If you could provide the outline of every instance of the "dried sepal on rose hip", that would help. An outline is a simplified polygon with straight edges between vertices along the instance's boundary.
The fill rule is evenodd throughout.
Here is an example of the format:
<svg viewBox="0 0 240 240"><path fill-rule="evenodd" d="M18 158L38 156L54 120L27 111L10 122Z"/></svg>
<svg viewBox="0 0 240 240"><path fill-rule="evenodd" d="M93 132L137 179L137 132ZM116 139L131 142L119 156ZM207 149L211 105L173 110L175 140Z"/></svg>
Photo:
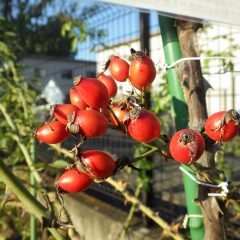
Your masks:
<svg viewBox="0 0 240 240"><path fill-rule="evenodd" d="M87 138L93 138L98 137L102 135L107 131L108 127L108 123L107 119L103 114L96 110L90 109L86 110L81 110L68 116L68 122L67 126L69 130L72 134L76 136L81 135Z"/></svg>
<svg viewBox="0 0 240 240"><path fill-rule="evenodd" d="M201 134L196 131L189 129L182 129L174 134L170 141L169 149L171 154L173 158L174 159L179 162L185 164L190 164L195 161L199 159L203 153L203 152L205 148L205 144L204 139Z"/></svg>
<svg viewBox="0 0 240 240"><path fill-rule="evenodd" d="M84 173L94 180L103 180L114 174L116 169L116 162L112 156L112 155L104 151L98 150L90 150L82 152L80 148L78 147L77 147L73 149L74 151L75 168Z"/></svg>
<svg viewBox="0 0 240 240"><path fill-rule="evenodd" d="M58 121L65 125L67 125L67 122L68 116L72 114L73 112L75 113L80 110L79 109L77 106L70 104L56 104L52 106L51 112L50 114L54 116Z"/></svg>
<svg viewBox="0 0 240 240"><path fill-rule="evenodd" d="M234 110L232 109L228 111L222 111L215 113L208 117L208 118L205 123L205 131L209 138L210 138L215 141L219 142L223 142L228 141L234 138L237 134L239 130L239 125L240 117L238 113Z"/></svg>

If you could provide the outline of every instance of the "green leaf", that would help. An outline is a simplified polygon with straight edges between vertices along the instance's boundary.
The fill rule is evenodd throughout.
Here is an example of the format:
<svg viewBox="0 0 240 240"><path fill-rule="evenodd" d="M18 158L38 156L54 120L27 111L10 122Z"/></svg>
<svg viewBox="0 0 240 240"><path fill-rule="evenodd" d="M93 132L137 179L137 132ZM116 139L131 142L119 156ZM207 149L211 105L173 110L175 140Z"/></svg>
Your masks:
<svg viewBox="0 0 240 240"><path fill-rule="evenodd" d="M74 51L76 50L78 41L77 37L74 37L74 38L71 43L71 50Z"/></svg>
<svg viewBox="0 0 240 240"><path fill-rule="evenodd" d="M69 21L69 22L64 23L62 26L61 30L61 34L64 38L66 35L66 33L71 31L72 27L72 22Z"/></svg>
<svg viewBox="0 0 240 240"><path fill-rule="evenodd" d="M48 166L59 169L63 169L67 167L69 164L67 161L60 159L54 161L53 162L48 164Z"/></svg>

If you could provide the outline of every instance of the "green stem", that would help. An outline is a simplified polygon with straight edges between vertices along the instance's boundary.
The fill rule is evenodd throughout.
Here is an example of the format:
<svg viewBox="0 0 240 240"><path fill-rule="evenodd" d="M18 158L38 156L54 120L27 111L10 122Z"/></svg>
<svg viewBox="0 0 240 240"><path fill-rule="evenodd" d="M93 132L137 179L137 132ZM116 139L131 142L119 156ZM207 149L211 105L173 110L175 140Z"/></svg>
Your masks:
<svg viewBox="0 0 240 240"><path fill-rule="evenodd" d="M155 146L147 143L141 142L142 145L151 149L159 149Z"/></svg>
<svg viewBox="0 0 240 240"><path fill-rule="evenodd" d="M138 206L140 211L141 211L147 216L153 220L156 223L170 236L174 239L179 240L183 240L183 238L179 233L175 233L171 232L171 228L169 224L162 219L154 212L143 204L134 196L133 196L126 191L126 185L121 183L117 182L111 178L108 178L104 181L113 186L117 191L121 192L127 202L136 203ZM70 153L67 149L63 148L58 145L53 144L49 146L54 149L59 153L61 153L66 157L72 158L74 157L72 153Z"/></svg>
<svg viewBox="0 0 240 240"><path fill-rule="evenodd" d="M19 98L22 103L23 111L25 119L27 119L28 115L28 111L27 104L24 97L22 92L20 88L19 90Z"/></svg>
<svg viewBox="0 0 240 240"><path fill-rule="evenodd" d="M26 147L21 142L18 136L17 135L13 135L13 139L18 143L19 147L21 150L27 163L30 170L34 176L37 182L40 183L42 182L42 178L41 177L37 171L37 170L33 164L32 158L31 157Z"/></svg>
<svg viewBox="0 0 240 240"><path fill-rule="evenodd" d="M30 155L26 147L21 141L18 135L14 133L12 138L18 143L19 147L21 150L29 167L29 168L33 174L36 179L37 182L40 183L42 182L42 180L39 174L36 169L32 163L32 160ZM6 109L3 104L0 103L0 110L4 116L10 128L16 133L17 133L17 129L9 114L7 113Z"/></svg>
<svg viewBox="0 0 240 240"><path fill-rule="evenodd" d="M138 202L133 202L128 215L123 227L123 228L120 235L119 240L123 240L126 239L126 235L129 228L131 222L134 215L134 213L138 204L136 203ZM142 187L142 185L138 184L136 190L134 194L134 195L137 199L139 195Z"/></svg>
<svg viewBox="0 0 240 240"><path fill-rule="evenodd" d="M17 130L14 123L13 122L11 118L7 112L4 106L2 106L4 105L0 103L0 109L6 120L9 126L13 131L17 131Z"/></svg>
<svg viewBox="0 0 240 240"><path fill-rule="evenodd" d="M153 148L148 151L139 156L132 158L131 163L137 162L138 161L149 156L150 156L155 152L159 150L158 148Z"/></svg>
<svg viewBox="0 0 240 240"><path fill-rule="evenodd" d="M28 210L31 213L35 216L40 220L42 220L42 218L45 218L51 221L51 217L48 211L35 199L19 181L8 168L3 161L0 161L0 178L5 184L18 198L25 206ZM55 238L57 240L64 240L65 238L54 228L48 228L48 229Z"/></svg>

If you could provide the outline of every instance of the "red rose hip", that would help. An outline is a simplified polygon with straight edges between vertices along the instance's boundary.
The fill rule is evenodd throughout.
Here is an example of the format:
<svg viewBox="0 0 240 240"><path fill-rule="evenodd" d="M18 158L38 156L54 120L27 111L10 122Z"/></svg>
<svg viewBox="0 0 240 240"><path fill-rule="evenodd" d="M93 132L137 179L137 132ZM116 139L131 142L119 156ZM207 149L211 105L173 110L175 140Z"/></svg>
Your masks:
<svg viewBox="0 0 240 240"><path fill-rule="evenodd" d="M107 131L108 127L108 122L106 118L103 114L96 110L88 109L90 110L81 110L77 112L69 122L68 125L70 132L77 135L78 133L90 138L98 137L102 135ZM75 131L76 128L76 133Z"/></svg>
<svg viewBox="0 0 240 240"><path fill-rule="evenodd" d="M83 101L88 105L93 108L102 108L106 107L109 101L109 94L107 89L105 85L100 81L94 78L85 78L81 77L75 81L75 87L79 93Z"/></svg>
<svg viewBox="0 0 240 240"><path fill-rule="evenodd" d="M61 174L57 180L58 187L62 190L62 191L70 193L83 191L87 189L89 187L93 180L86 174L76 169L68 169L70 170L66 170L62 175Z"/></svg>
<svg viewBox="0 0 240 240"><path fill-rule="evenodd" d="M72 114L74 111L75 113L80 109L76 106L71 104L56 104L55 106L54 104L52 111L53 111L53 115L55 116L58 121L65 125L67 124L67 120L68 116Z"/></svg>
<svg viewBox="0 0 240 240"><path fill-rule="evenodd" d="M71 104L75 105L76 106L81 110L82 110L86 109L88 105L84 102L80 95L80 93L76 90L78 89L72 88L71 88L69 93L70 95L70 100Z"/></svg>
<svg viewBox="0 0 240 240"><path fill-rule="evenodd" d="M127 124L128 130L129 135L135 140L141 142L150 142L155 140L159 137L161 128L160 123L157 117L151 112L147 110L143 109L142 108L140 114L136 119L130 120L129 120Z"/></svg>
<svg viewBox="0 0 240 240"><path fill-rule="evenodd" d="M95 150L90 150L82 153L82 161L83 163L89 171L88 172L89 176L90 176L95 179L104 179L110 176L114 173L116 166L116 161L108 154L103 151Z"/></svg>
<svg viewBox="0 0 240 240"><path fill-rule="evenodd" d="M239 114L234 110L231 110L227 111L222 111L215 113L208 117L208 118L205 123L205 131L209 138L210 138L215 141L219 142L223 142L228 141L234 138L237 134L239 130Z"/></svg>
<svg viewBox="0 0 240 240"><path fill-rule="evenodd" d="M115 81L110 77L106 75L103 73L102 73L98 76L98 80L102 82L106 87L108 91L110 98L115 96L117 93L117 85Z"/></svg>
<svg viewBox="0 0 240 240"><path fill-rule="evenodd" d="M130 65L129 74L129 79L133 85L134 86L140 90L148 86L152 83L156 76L156 69L154 64L152 60L146 55L142 52L131 49L132 55L132 61Z"/></svg>
<svg viewBox="0 0 240 240"><path fill-rule="evenodd" d="M115 56L110 59L110 72L112 77L116 80L120 82L124 82L128 78L129 72L129 64L123 59L117 56Z"/></svg>
<svg viewBox="0 0 240 240"><path fill-rule="evenodd" d="M170 145L169 146L170 152L173 158L174 159L179 162L185 164L190 164L200 158L205 148L205 143L203 138L201 134L193 130L189 129L182 129L174 134L170 141Z"/></svg>
<svg viewBox="0 0 240 240"><path fill-rule="evenodd" d="M45 124L38 129L37 129L35 133L35 137L40 141L49 144L54 144L62 142L68 138L70 134L69 133L66 129L66 126L61 123L58 121L52 121Z"/></svg>

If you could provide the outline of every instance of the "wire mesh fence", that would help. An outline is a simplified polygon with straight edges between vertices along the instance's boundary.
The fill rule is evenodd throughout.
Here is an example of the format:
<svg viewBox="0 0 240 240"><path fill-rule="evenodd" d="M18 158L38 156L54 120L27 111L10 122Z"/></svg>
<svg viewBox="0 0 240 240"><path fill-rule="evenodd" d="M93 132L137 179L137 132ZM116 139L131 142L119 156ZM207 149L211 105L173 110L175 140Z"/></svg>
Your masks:
<svg viewBox="0 0 240 240"><path fill-rule="evenodd" d="M84 58L85 52L80 49L90 49L90 46L94 44L95 57L97 64L97 72L101 72L103 64L113 55L119 55L128 59L130 48L140 49L140 14L141 10L134 8L129 8L121 6L102 3L98 3L98 9L96 15L89 17L85 17L88 25L97 29L102 29L105 33L100 43L86 42L86 47L80 46L78 57ZM235 67L235 71L228 72L224 72L223 68L229 65L229 60L215 60L209 61L202 59L203 72L206 79L212 87L207 93L207 105L209 114L222 110L227 110L233 108L240 108L238 99L240 95L237 79L239 75L238 71L240 59L230 59ZM154 171L154 196L156 200L155 205L156 209L162 207L160 199L169 203L180 205L184 205L184 200L183 187L181 183L181 175L178 169L178 165L173 162L165 163L160 157L155 161L157 166ZM232 52L231 48L239 38L239 31L227 26L215 25L206 27L198 36L198 43L201 56L223 56L230 57L239 53L237 52ZM150 47L149 54L155 63L159 73L155 82L156 86L159 84L161 77L164 72L164 66L165 62L162 43L158 21L158 16L156 12L149 12L150 16ZM169 206L164 209L168 209L168 213L174 215L175 208L172 212ZM126 84L121 84L120 87L129 90ZM119 141L116 145L120 146L122 143ZM112 151L116 151L113 146ZM161 212L164 216L164 211Z"/></svg>
<svg viewBox="0 0 240 240"><path fill-rule="evenodd" d="M88 4L91 10L81 17L86 23L88 29L94 29L101 30L100 36L88 36L86 40L78 45L78 52L76 56L84 65L78 66L73 66L69 68L72 72L72 76L80 74L94 75L101 71L104 64L112 55L120 55L126 58L130 55L129 48L140 50L140 9L125 7L118 5L114 5L101 2ZM202 56L236 56L236 59L212 60L202 59L203 72L206 79L212 87L207 93L207 105L209 113L233 108L240 109L240 52L236 47L240 38L240 30L227 26L213 25L198 34L198 41L200 52ZM171 220L179 214L183 213L184 200L183 187L181 181L181 175L177 164L173 162L166 163L158 156L154 159L156 166L153 173L154 178L153 183L154 208L159 210L166 219ZM117 155L117 156L132 155L134 148L134 142L130 140L126 135L121 135L110 130L105 136L95 139L89 139L83 146L84 150L91 149L100 149L108 151ZM164 73L164 67L165 63L160 30L158 20L158 14L153 11L149 12L150 20L150 45L149 54L155 63L159 73L153 86L158 86ZM98 192L108 198L121 201L121 197L114 192L111 188L104 184L102 187L95 185L88 191L93 191ZM52 77L56 79L59 69L47 74L44 79ZM119 84L119 89L129 90L127 83ZM93 63L95 70L91 67L88 72L89 61ZM68 142L66 146L70 147L73 142ZM38 68L43 64L37 63ZM80 70L79 67L86 70L84 71ZM65 90L69 87L63 86ZM229 158L229 162L233 161Z"/></svg>

